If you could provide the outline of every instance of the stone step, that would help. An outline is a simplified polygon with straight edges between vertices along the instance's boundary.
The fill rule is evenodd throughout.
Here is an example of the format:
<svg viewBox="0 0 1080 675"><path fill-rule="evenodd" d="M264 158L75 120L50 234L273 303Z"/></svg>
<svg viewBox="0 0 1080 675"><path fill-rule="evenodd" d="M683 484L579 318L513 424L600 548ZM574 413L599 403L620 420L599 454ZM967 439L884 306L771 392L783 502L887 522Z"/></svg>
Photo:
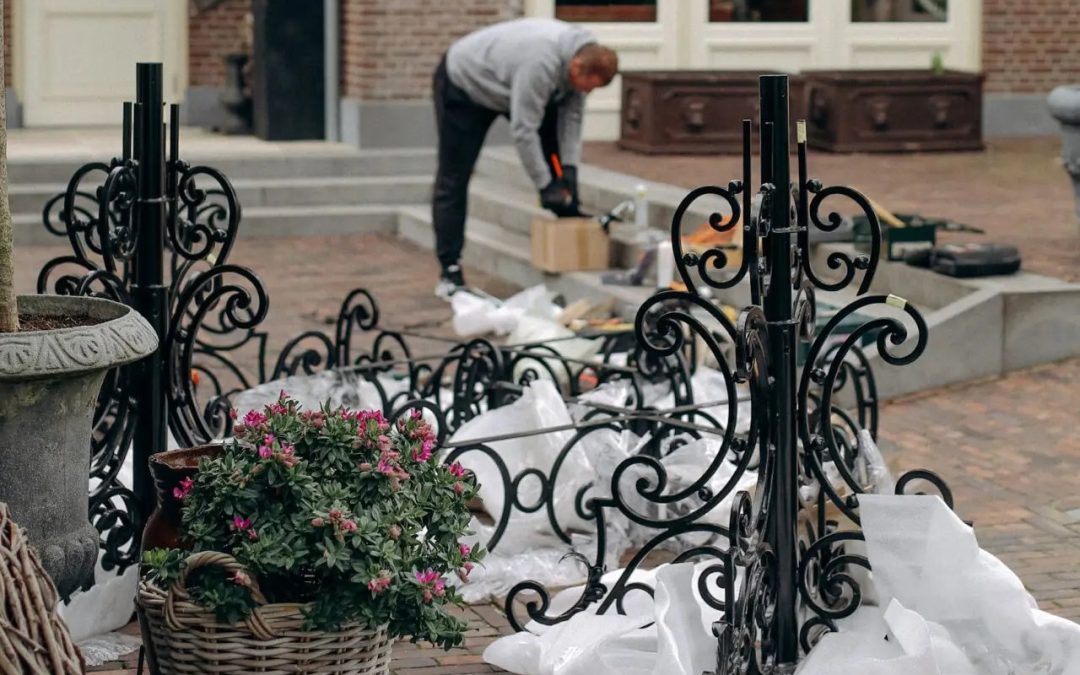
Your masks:
<svg viewBox="0 0 1080 675"><path fill-rule="evenodd" d="M463 254L464 263L522 287L543 283L552 276L532 268L530 242L528 237L510 231L505 228L474 218L469 218L466 224L466 244ZM406 206L399 209L398 232L400 237L428 249L434 249L434 234L431 222L430 211L421 207Z"/></svg>
<svg viewBox="0 0 1080 675"><path fill-rule="evenodd" d="M435 156L432 150L401 149L316 153L309 152L295 153L281 152L240 156L209 155L184 157L191 165L207 165L222 171L230 180L311 177L435 175ZM80 156L63 158L37 159L16 159L9 162L9 185L25 183L34 184L48 183L65 185L73 173L86 162L93 161L109 162L110 156L92 158Z"/></svg>
<svg viewBox="0 0 1080 675"><path fill-rule="evenodd" d="M433 176L421 174L394 176L363 176L260 179L241 179L232 181L242 208L285 206L387 204L418 204L430 202ZM15 184L8 189L12 214L40 214L47 201L64 190L65 185L50 183ZM93 192L98 185L89 183L82 186L84 191ZM211 186L207 182L198 181L199 185Z"/></svg>
<svg viewBox="0 0 1080 675"><path fill-rule="evenodd" d="M507 184L492 178L476 177L470 182L469 205L469 215L489 223L496 224L516 233L528 236L534 217L551 218L553 214L539 206L537 193L525 190L516 185Z"/></svg>
<svg viewBox="0 0 1080 675"><path fill-rule="evenodd" d="M256 207L243 208L239 232L239 238L277 236L354 234L377 232L390 233L396 231L398 206L393 204L370 204L366 205L324 205ZM42 226L40 214L21 214L12 217L17 246L55 244L66 245L66 240L50 233Z"/></svg>

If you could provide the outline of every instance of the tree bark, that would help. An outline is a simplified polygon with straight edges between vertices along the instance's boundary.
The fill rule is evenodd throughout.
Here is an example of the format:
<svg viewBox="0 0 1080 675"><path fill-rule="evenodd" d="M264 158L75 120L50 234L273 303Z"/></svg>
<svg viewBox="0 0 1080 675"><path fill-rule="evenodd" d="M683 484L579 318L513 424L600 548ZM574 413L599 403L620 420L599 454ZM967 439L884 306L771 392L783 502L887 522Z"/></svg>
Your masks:
<svg viewBox="0 0 1080 675"><path fill-rule="evenodd" d="M19 331L18 314L14 286L14 249L12 221L9 202L7 170L7 141L5 88L0 86L0 333ZM0 22L0 79L4 70L4 58L3 51L4 37L2 22Z"/></svg>

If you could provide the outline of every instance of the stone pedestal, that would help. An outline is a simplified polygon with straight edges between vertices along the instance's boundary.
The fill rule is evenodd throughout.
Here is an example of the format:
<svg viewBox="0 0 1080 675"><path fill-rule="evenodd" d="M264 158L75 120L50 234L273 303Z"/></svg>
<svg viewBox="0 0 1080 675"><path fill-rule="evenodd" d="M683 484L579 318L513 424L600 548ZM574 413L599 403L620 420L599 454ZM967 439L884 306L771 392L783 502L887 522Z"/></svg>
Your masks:
<svg viewBox="0 0 1080 675"><path fill-rule="evenodd" d="M1071 178L1076 196L1075 208L1078 226L1080 224L1080 84L1056 87L1047 98L1051 114L1060 122L1063 142L1062 158L1064 166Z"/></svg>

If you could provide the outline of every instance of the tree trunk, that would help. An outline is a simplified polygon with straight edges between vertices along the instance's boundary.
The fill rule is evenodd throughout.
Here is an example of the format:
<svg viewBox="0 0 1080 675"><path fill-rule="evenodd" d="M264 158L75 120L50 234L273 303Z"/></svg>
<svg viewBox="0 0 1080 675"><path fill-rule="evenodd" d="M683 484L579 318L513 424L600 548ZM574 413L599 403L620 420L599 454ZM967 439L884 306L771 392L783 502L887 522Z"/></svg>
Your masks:
<svg viewBox="0 0 1080 675"><path fill-rule="evenodd" d="M14 287L14 270L13 231L8 192L7 165L7 142L5 88L0 86L0 333L19 331L18 315ZM3 49L4 39L2 22L0 22L0 79L4 71L4 60Z"/></svg>

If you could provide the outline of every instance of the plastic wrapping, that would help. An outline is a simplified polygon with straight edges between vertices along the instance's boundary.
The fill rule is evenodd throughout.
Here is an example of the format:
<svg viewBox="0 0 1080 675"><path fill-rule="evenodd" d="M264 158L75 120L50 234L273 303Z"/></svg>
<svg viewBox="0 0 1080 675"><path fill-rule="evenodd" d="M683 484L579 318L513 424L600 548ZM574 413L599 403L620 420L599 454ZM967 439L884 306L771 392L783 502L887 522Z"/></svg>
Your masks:
<svg viewBox="0 0 1080 675"><path fill-rule="evenodd" d="M453 317L452 324L455 331L461 338L488 334L506 335L514 331L522 317L527 315L547 319L555 318L560 310L552 301L554 295L542 284L524 290L501 302L496 299L479 295L466 291L455 293L451 298Z"/></svg>
<svg viewBox="0 0 1080 675"><path fill-rule="evenodd" d="M1015 574L996 558L978 546L974 533L937 496L861 495L860 512L874 587L886 608L882 616L891 645L883 646L883 632L865 626L824 636L798 671L799 675L852 675L871 672L892 675L1080 675L1080 625L1040 611Z"/></svg>
<svg viewBox="0 0 1080 675"><path fill-rule="evenodd" d="M655 600L645 592L633 592L626 595L624 604L625 616L614 613L595 615L595 605L564 622L549 627L530 622L527 631L495 640L484 652L485 662L524 675L697 675L715 666L715 639L711 633L711 625L721 614L697 599L697 580L707 563L662 565L652 570L638 570L631 574L630 582L655 588ZM580 596L581 588L561 592L553 599L549 613L556 614L568 608ZM602 577L606 587L611 588L624 571L619 570ZM711 586L720 600L723 593Z"/></svg>
<svg viewBox="0 0 1080 675"><path fill-rule="evenodd" d="M345 406L351 409L382 409L382 399L375 383L361 375L359 371L347 369L332 369L309 375L296 375L261 384L239 393L232 398L231 403L242 414L250 410L259 410L277 400L282 390L306 409L317 410L328 401L332 407ZM389 398L408 387L407 381L380 374L376 380Z"/></svg>

